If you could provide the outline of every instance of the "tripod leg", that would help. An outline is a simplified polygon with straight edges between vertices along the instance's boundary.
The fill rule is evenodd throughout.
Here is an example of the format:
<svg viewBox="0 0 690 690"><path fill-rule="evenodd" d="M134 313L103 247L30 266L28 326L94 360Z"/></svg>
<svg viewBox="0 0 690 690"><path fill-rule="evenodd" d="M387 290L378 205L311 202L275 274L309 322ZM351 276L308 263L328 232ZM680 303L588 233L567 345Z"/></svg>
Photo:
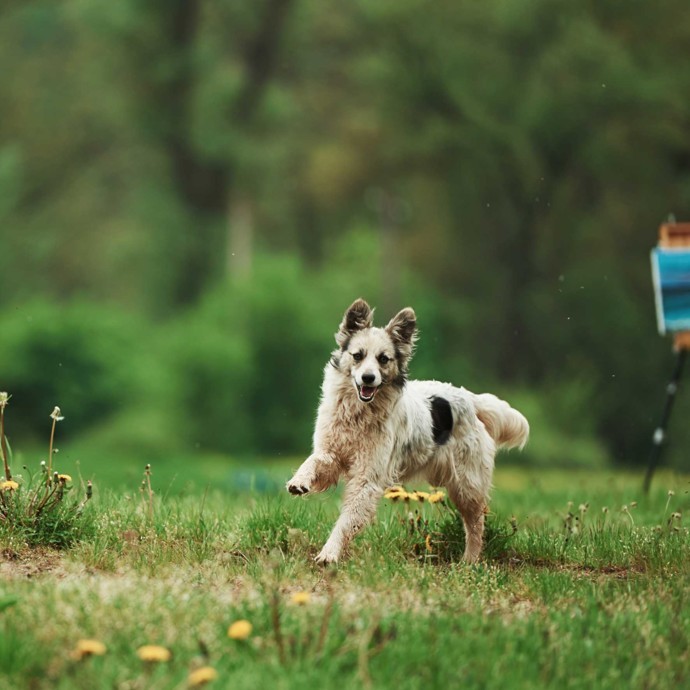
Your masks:
<svg viewBox="0 0 690 690"><path fill-rule="evenodd" d="M666 435L666 431L672 410L682 373L686 357L687 350L683 349L679 349L677 353L677 358L672 378L666 389L667 395L661 421L658 427L655 429L653 437L653 444L645 477L643 487L645 494L649 492L649 490L654 472L659 463Z"/></svg>

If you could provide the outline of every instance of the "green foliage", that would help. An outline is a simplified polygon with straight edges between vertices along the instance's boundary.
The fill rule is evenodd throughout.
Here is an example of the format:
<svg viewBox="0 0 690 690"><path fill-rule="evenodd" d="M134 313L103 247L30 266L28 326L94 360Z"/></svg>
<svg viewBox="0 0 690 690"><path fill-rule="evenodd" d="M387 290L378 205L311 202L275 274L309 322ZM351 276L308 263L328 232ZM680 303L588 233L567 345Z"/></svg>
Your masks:
<svg viewBox="0 0 690 690"><path fill-rule="evenodd" d="M11 435L36 437L44 423L24 400L64 401L72 432L80 432L79 455L115 457L125 455L145 462L189 454L224 453L235 457L275 454L304 454L308 452L323 370L334 344L332 336L351 296L383 290L372 267L381 261L382 246L373 233L361 227L342 238L332 265L317 271L286 255L260 255L254 264L252 280L224 282L208 293L198 307L161 322L150 322L95 303L77 302L66 305L33 301L0 318L8 355L0 364L0 377L14 388L17 413L30 419L13 421ZM415 305L422 337L410 370L413 378L442 378L478 391L493 390L523 411L532 422L533 438L520 462L549 466L553 463L596 467L606 463L606 452L595 434L608 409L599 405L595 380L559 379L536 390L512 386L505 389L494 383L492 371L476 370L464 345L471 330L471 309L465 300L445 298L416 276L403 272L405 303ZM399 305L387 313L377 310L377 323L384 325ZM374 263L361 266L357 258L362 253L374 257Z"/></svg>
<svg viewBox="0 0 690 690"><path fill-rule="evenodd" d="M690 170L687 146L689 71L681 66L689 37L683 0L670 0L652 10L644 3L508 2L332 2L273 0L251 3L101 3L37 0L8 8L0 17L0 62L13 77L0 83L0 308L3 349L0 378L22 403L21 431L36 435L38 411L60 391L74 430L161 455L190 446L241 454L304 451L329 335L346 304L361 294L377 305L383 318L407 302L418 308L423 335L413 375L448 379L478 390L500 387L533 395L539 433L534 452L545 460L572 453L575 464L599 463L604 452L620 464L644 462L670 362L667 344L656 337L647 256L658 222L673 211L680 221L690 214ZM683 466L690 432L678 424L667 460ZM576 413L571 385L586 380L585 415ZM44 123L60 121L60 137Z"/></svg>

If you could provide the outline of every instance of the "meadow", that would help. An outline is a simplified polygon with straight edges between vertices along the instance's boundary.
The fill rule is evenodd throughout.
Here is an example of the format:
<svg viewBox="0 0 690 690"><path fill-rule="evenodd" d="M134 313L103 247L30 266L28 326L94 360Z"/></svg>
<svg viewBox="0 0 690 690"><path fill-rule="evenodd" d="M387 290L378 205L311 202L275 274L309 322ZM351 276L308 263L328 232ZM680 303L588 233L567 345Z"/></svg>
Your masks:
<svg viewBox="0 0 690 690"><path fill-rule="evenodd" d="M690 537L683 520L689 504L690 476L660 472L649 497L642 496L639 475L616 472L529 470L499 460L483 561L475 567L460 563L464 532L450 506L411 498L383 501L377 521L353 543L346 561L326 571L312 563L338 512L338 492L301 499L284 496L281 486L299 459L270 462L249 470L215 461L143 471L123 463L95 475L94 497L84 509L80 537L69 548L27 547L21 535L3 527L0 598L0 688L159 690L202 686L226 688L388 688L462 687L467 688L649 688L686 687L690 684Z"/></svg>

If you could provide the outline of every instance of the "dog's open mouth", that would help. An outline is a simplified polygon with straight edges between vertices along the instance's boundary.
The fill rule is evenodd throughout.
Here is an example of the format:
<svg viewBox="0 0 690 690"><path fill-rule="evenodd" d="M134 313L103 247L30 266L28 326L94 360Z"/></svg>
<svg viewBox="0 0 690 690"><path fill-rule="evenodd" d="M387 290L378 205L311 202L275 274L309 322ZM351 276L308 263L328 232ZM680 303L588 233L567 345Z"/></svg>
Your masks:
<svg viewBox="0 0 690 690"><path fill-rule="evenodd" d="M378 387L362 385L357 387L359 399L363 402L371 402L375 396L378 389Z"/></svg>

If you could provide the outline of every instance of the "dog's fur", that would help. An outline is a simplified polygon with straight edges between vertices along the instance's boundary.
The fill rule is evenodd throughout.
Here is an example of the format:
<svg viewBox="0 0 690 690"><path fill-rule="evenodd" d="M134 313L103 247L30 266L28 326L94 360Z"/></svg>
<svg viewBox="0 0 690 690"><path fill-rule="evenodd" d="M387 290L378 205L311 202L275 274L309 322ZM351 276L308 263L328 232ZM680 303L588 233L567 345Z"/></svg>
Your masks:
<svg viewBox="0 0 690 690"><path fill-rule="evenodd" d="M378 502L387 487L422 476L432 485L444 487L462 515L466 534L465 562L476 562L481 553L485 510L488 504L495 455L499 447L523 447L529 437L528 421L505 402L490 394L478 395L446 383L431 381L407 381L407 372L417 336L415 312L410 308L403 309L383 329L373 327L373 310L360 298L349 307L335 336L338 346L326 367L313 442L313 452L287 484L288 492L298 495L326 490L343 475L347 481L342 511L329 538L316 559L320 563L336 562L351 538L375 516Z"/></svg>

